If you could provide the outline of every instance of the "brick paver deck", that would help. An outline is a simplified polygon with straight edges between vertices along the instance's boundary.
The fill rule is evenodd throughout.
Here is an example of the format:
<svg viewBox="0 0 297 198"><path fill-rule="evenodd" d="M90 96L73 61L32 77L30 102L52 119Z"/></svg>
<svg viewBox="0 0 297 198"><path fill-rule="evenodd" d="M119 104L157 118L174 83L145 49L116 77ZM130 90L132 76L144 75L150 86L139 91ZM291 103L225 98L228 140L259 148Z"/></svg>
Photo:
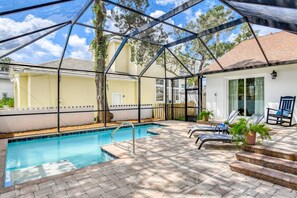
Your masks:
<svg viewBox="0 0 297 198"><path fill-rule="evenodd" d="M229 169L229 163L235 160L234 153L238 151L230 145L224 146L205 144L205 148L198 150L194 140L187 137L187 128L192 124L183 122L169 121L164 123L169 126L158 130L160 135L152 138L140 139L136 140L136 156L130 154L131 142L127 142L121 143L116 146L115 152L122 153L118 150L126 147L126 153L116 160L84 168L56 176L45 178L31 182L0 190L1 193L0 198L5 197L97 197L105 198L109 197L113 198L120 197L178 197L182 198L195 197L297 197L297 191L286 188L267 182L233 172ZM276 145L283 146L290 144L290 149L294 149L291 140L296 142L295 135L295 128L286 128L285 134L287 135L282 143ZM276 139L282 138L280 133L276 133ZM112 152L113 148L108 147L108 151ZM272 140L269 144L275 144Z"/></svg>

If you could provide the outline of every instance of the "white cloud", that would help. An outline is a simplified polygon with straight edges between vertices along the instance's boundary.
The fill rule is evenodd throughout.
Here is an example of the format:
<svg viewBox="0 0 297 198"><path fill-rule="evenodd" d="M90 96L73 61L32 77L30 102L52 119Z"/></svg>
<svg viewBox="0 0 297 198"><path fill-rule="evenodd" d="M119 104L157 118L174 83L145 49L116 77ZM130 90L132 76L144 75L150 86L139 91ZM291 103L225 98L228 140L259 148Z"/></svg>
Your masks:
<svg viewBox="0 0 297 198"><path fill-rule="evenodd" d="M56 32L51 34L25 47L20 50L9 55L14 61L35 63L36 64L50 60L56 59L60 58L63 47L59 44L53 42ZM12 19L8 18L0 18L0 34L2 38L10 38L18 35L54 25L55 23L53 21L36 17L30 14L25 17L23 21L16 21ZM17 39L7 42L3 44L0 50L0 54L4 54L8 52L17 47L27 43L35 38L44 34L50 30L47 30Z"/></svg>
<svg viewBox="0 0 297 198"><path fill-rule="evenodd" d="M203 14L203 11L200 9L194 13L193 13L192 9L188 9L183 12L186 16L185 19L186 19L186 23L188 23L192 21L194 21L198 18L199 18L200 15Z"/></svg>
<svg viewBox="0 0 297 198"><path fill-rule="evenodd" d="M227 41L231 43L234 42L238 35L239 34L231 33L229 37L228 36Z"/></svg>
<svg viewBox="0 0 297 198"><path fill-rule="evenodd" d="M113 18L111 14L111 10L107 10L107 17L105 25L107 30L110 30L115 32L119 32L119 28L115 26L117 25L116 24L115 21L111 18ZM123 12L119 9L121 8L115 7L113 10L113 12L117 15L121 14Z"/></svg>
<svg viewBox="0 0 297 198"><path fill-rule="evenodd" d="M86 27L85 29L85 33L88 34L94 33L95 32L94 29ZM91 18L89 21L88 20L86 24L89 25L93 26L93 22Z"/></svg>
<svg viewBox="0 0 297 198"><path fill-rule="evenodd" d="M89 49L89 47L86 42L86 38L82 38L80 37L76 34L72 35L71 35L69 39L69 43L68 44L71 49L69 55L69 56L74 58L85 59L90 60L92 57L92 55Z"/></svg>
<svg viewBox="0 0 297 198"><path fill-rule="evenodd" d="M42 28L51 26L57 24L52 21L46 19L38 18L30 14L28 15L27 15L23 21L19 22L9 18L0 18L0 34L2 38L7 38L25 33L27 33L38 29L42 29ZM38 34L43 34L42 32Z"/></svg>
<svg viewBox="0 0 297 198"><path fill-rule="evenodd" d="M195 12L195 18L199 18L200 16L201 14L202 16L203 12L200 8L199 10Z"/></svg>
<svg viewBox="0 0 297 198"><path fill-rule="evenodd" d="M15 61L25 62L29 62L35 64L46 62L51 60L55 60L61 57L62 52L63 48L62 46L58 44L53 42L52 38L54 38L53 34L43 38L20 50L10 55L9 56Z"/></svg>
<svg viewBox="0 0 297 198"><path fill-rule="evenodd" d="M178 6L187 1L185 0L156 0L156 4L163 5L164 6L170 4L175 4L173 5Z"/></svg>
<svg viewBox="0 0 297 198"><path fill-rule="evenodd" d="M156 10L156 11L150 14L150 16L155 17L153 18L157 18L165 14L165 12L160 10Z"/></svg>
<svg viewBox="0 0 297 198"><path fill-rule="evenodd" d="M255 31L259 31L258 35L261 36L267 35L271 33L276 33L281 31L283 30L268 27L257 25L252 25L252 27Z"/></svg>

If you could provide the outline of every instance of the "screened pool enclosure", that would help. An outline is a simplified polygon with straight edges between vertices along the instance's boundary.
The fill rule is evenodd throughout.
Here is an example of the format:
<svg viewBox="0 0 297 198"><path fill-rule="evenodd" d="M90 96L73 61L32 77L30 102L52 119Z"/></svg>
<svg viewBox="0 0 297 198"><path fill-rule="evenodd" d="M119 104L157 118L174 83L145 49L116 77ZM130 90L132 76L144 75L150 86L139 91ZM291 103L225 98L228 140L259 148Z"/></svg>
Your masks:
<svg viewBox="0 0 297 198"><path fill-rule="evenodd" d="M262 47L259 37L269 33L283 30L293 33L297 33L297 1L261 0L190 0L174 1L94 0L46 0L14 1L2 0L0 4L0 39L1 77L1 101L12 99L11 104L3 102L0 115L1 133L55 128L59 133L62 127L91 125L100 122L104 126L111 126L123 120L132 120L139 122L174 119L189 121L196 118L200 111L206 108L203 102L206 84L203 75L222 72L295 63L297 60L278 61ZM243 51L232 65L228 65L224 58L225 54L248 39L258 57L256 62L249 55L249 51ZM98 61L98 51L104 58ZM27 125L37 125L32 129ZM82 129L78 127L67 130ZM100 10L96 5L101 4Z"/></svg>

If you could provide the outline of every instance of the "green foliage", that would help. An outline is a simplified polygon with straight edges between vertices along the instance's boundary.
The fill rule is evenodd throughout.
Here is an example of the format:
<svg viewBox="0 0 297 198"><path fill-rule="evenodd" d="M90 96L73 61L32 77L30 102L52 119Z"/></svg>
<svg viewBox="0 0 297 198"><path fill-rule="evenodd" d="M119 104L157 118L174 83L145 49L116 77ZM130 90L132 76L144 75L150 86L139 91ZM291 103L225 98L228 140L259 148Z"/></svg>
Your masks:
<svg viewBox="0 0 297 198"><path fill-rule="evenodd" d="M0 108L3 108L4 105L6 105L10 107L14 107L14 99L12 98L8 98L4 97L1 101L0 99Z"/></svg>
<svg viewBox="0 0 297 198"><path fill-rule="evenodd" d="M233 124L230 130L230 131L232 135L232 140L236 142L237 146L238 145L241 143L246 144L246 135L253 133L254 133L258 134L260 138L259 142L263 141L265 139L271 139L269 132L270 130L269 128L264 125L266 124L259 124L255 125L249 122L250 121L244 118L240 118L238 123Z"/></svg>
<svg viewBox="0 0 297 198"><path fill-rule="evenodd" d="M174 120L185 121L185 117L180 117Z"/></svg>
<svg viewBox="0 0 297 198"><path fill-rule="evenodd" d="M229 28L201 38L201 39L208 47L212 52L216 58L221 57L237 45L243 41L254 37L247 23L242 25L238 34L236 34L236 38L232 40L229 39L232 33L232 31L236 29L236 27ZM196 39L181 45L175 46L174 52L182 62L186 65L197 67L199 71L204 68L208 66L213 60L213 58L204 46L200 40ZM201 14L196 20L189 22L186 26L187 29L190 29L195 32L200 32L228 22L234 20L235 18L231 9L227 9L222 5L216 5L205 13ZM176 35L183 34L179 31L176 31ZM254 33L258 34L258 30Z"/></svg>
<svg viewBox="0 0 297 198"><path fill-rule="evenodd" d="M2 63L10 63L14 60L10 59L12 58L7 57L0 59L0 61L0 71L4 71L8 72L10 67L9 65L5 64L1 64Z"/></svg>
<svg viewBox="0 0 297 198"><path fill-rule="evenodd" d="M213 112L211 111L204 110L206 111L202 111L198 116L197 119L200 120L205 120L212 116L214 116Z"/></svg>

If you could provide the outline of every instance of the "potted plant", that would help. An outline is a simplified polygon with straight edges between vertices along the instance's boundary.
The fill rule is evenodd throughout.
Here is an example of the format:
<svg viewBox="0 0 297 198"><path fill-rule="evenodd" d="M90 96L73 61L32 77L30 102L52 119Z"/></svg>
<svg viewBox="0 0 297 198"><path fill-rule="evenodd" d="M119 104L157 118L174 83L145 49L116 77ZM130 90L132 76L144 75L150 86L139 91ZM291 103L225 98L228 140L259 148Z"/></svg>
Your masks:
<svg viewBox="0 0 297 198"><path fill-rule="evenodd" d="M213 115L212 111L203 110L200 114L199 113L198 120L210 121L209 120L209 118L212 116L214 116L214 113Z"/></svg>
<svg viewBox="0 0 297 198"><path fill-rule="evenodd" d="M260 138L259 142L263 141L265 139L271 139L269 132L270 130L269 128L264 125L266 124L259 124L255 125L250 123L249 122L247 119L243 118L240 118L238 123L233 124L230 130L231 134L232 134L232 138L236 143L238 145L240 143L246 144L253 145L256 143L256 138L257 134L258 134Z"/></svg>

